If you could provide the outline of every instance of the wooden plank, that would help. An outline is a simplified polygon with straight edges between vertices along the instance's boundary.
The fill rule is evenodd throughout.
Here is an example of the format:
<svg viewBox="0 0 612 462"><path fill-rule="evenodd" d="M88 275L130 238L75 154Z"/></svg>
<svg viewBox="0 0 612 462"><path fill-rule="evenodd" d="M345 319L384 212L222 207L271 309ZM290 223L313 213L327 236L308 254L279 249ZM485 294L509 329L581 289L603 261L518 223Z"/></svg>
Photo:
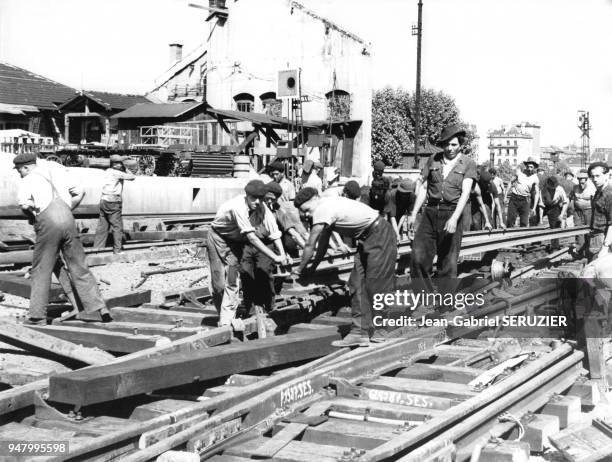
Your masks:
<svg viewBox="0 0 612 462"><path fill-rule="evenodd" d="M0 291L13 295L29 299L31 290L31 280L18 276L10 274L0 274ZM60 285L52 282L50 290L49 297L50 302L60 301L62 299L63 291Z"/></svg>
<svg viewBox="0 0 612 462"><path fill-rule="evenodd" d="M190 289L186 289L179 291L172 291L164 292L163 295L166 302L171 302L175 301L178 302L188 297L198 300L198 299L211 296L210 288L206 287L200 287L198 288Z"/></svg>
<svg viewBox="0 0 612 462"><path fill-rule="evenodd" d="M367 412L370 416L403 421L424 421L428 418L441 416L444 411L435 409L426 409L417 407L403 406L381 402L360 400L345 398L335 398L329 402L329 409L347 413L362 415Z"/></svg>
<svg viewBox="0 0 612 462"><path fill-rule="evenodd" d="M563 455L568 460L572 462L593 462L601 460L609 460L606 458L612 455L612 438L604 432L592 425L591 421L586 423L568 428L549 438L552 443Z"/></svg>
<svg viewBox="0 0 612 462"><path fill-rule="evenodd" d="M49 391L51 400L64 403L83 405L98 403L197 381L202 381L229 375L322 356L334 351L331 342L340 336L327 331L320 333L298 333L252 341L247 343L234 344L188 353L177 353L156 357L127 361L122 363L96 367L51 377Z"/></svg>
<svg viewBox="0 0 612 462"><path fill-rule="evenodd" d="M0 319L0 339L5 342L23 349L45 356L50 356L75 360L85 364L105 364L115 359L113 355L100 350L83 347L34 330L6 319Z"/></svg>
<svg viewBox="0 0 612 462"><path fill-rule="evenodd" d="M308 428L308 424L293 423L289 423L280 431L271 438L267 439L262 445L253 451L252 456L259 458L272 458L282 449L299 436Z"/></svg>
<svg viewBox="0 0 612 462"><path fill-rule="evenodd" d="M389 440L397 435L397 426L384 424L373 422L355 421L330 418L329 420L315 427L309 427L305 431L301 441L314 443L318 444L351 447L362 449L371 449Z"/></svg>
<svg viewBox="0 0 612 462"><path fill-rule="evenodd" d="M116 307L111 309L111 315L113 319L119 322L143 322L155 324L174 324L178 323L185 326L199 327L206 323L210 325L218 321L218 315L197 314L192 312L141 308L132 308Z"/></svg>
<svg viewBox="0 0 612 462"><path fill-rule="evenodd" d="M120 332L116 332L95 328L84 328L59 325L50 325L46 326L27 326L32 329L76 344L91 348L97 347L102 350L125 353L130 353L148 348L170 344L171 340L167 337L158 335L149 335Z"/></svg>
<svg viewBox="0 0 612 462"><path fill-rule="evenodd" d="M447 382L452 382L466 384L481 374L483 370L474 368L438 365L432 364L419 364L417 363L401 370L394 376L400 378L409 378L427 380L441 380Z"/></svg>
<svg viewBox="0 0 612 462"><path fill-rule="evenodd" d="M478 393L470 390L468 386L463 384L413 379L381 376L375 379L364 382L364 385L370 388L420 394L453 399L466 399L477 395Z"/></svg>
<svg viewBox="0 0 612 462"><path fill-rule="evenodd" d="M322 462L336 462L341 459L346 448L330 445L320 445L312 443L296 441L292 441L278 452L274 458L275 461L284 462L309 462L313 461ZM255 438L244 443L238 444L226 450L224 454L242 457L248 457L260 446L265 443L265 438Z"/></svg>
<svg viewBox="0 0 612 462"><path fill-rule="evenodd" d="M137 306L151 301L151 290L145 290L141 291L134 291L126 293L114 295L105 298L105 302L108 308L119 307L124 307Z"/></svg>
<svg viewBox="0 0 612 462"><path fill-rule="evenodd" d="M66 326L84 328L92 328L101 329L109 331L130 333L134 334L155 335L169 337L172 341L184 338L204 331L208 329L192 327L177 327L173 324L162 324L140 323L122 322L114 321L109 323L95 322L91 322L75 320L64 321L54 320L52 325Z"/></svg>

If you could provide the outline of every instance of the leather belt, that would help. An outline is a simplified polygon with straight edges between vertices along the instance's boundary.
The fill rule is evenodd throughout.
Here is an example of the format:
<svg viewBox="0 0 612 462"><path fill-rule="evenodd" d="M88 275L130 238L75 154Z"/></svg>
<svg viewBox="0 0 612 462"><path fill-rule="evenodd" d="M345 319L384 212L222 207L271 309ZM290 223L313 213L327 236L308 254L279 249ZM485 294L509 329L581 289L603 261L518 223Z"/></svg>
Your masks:
<svg viewBox="0 0 612 462"><path fill-rule="evenodd" d="M355 238L358 240L363 241L367 239L382 220L382 218L378 217L361 233L359 237Z"/></svg>

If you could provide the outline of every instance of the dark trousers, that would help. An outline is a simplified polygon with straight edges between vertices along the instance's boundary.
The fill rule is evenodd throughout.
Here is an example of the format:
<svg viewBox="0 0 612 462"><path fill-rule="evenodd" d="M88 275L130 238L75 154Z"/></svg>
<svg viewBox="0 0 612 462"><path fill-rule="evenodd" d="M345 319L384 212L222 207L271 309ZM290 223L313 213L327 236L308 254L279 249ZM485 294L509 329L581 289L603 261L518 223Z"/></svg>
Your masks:
<svg viewBox="0 0 612 462"><path fill-rule="evenodd" d="M388 221L379 219L377 224L371 231L367 238L362 241L358 241L357 250L354 260L354 266L349 278L348 283L351 301L352 315L352 321L351 334L355 334L369 337L373 334L372 309L374 295L378 293L389 293L393 290L397 257L397 242L395 233L392 226Z"/></svg>
<svg viewBox="0 0 612 462"><path fill-rule="evenodd" d="M574 226L590 226L591 222L591 208L583 209L575 206L574 213ZM585 254L588 249L588 236L582 235L576 236L576 241L577 251L582 254ZM587 244L585 247L585 242Z"/></svg>
<svg viewBox="0 0 612 462"><path fill-rule="evenodd" d="M481 211L479 206L475 206L468 203L465 207L462 220L463 222L463 231L479 230L483 230L486 222L484 217ZM487 212L487 216L491 219L491 209L489 205L485 204L485 208Z"/></svg>
<svg viewBox="0 0 612 462"><path fill-rule="evenodd" d="M412 246L411 277L415 279L428 280L432 271L434 256L437 256L437 278L455 279L457 275L457 260L459 256L463 231L463 216L460 216L455 233L449 234L444 229L446 223L453 213L454 209L445 209L428 206L425 210L420 224L417 230Z"/></svg>
<svg viewBox="0 0 612 462"><path fill-rule="evenodd" d="M528 227L529 223L530 209L530 197L526 196L520 196L512 194L509 199L507 215L507 220L506 227L510 228L514 227L517 216L520 218L520 227Z"/></svg>
<svg viewBox="0 0 612 462"><path fill-rule="evenodd" d="M254 305L261 306L268 312L273 308L275 296L273 272L274 266L274 261L264 254L251 244L246 244L243 250L240 262L240 273L242 285L244 307L248 310ZM274 245L268 245L269 249L273 250Z"/></svg>
<svg viewBox="0 0 612 462"><path fill-rule="evenodd" d="M559 204L554 206L545 208L545 215L547 216L549 223L549 228L554 229L561 228L562 222L560 218L562 208ZM551 245L553 249L559 249L560 247L558 239L551 239Z"/></svg>
<svg viewBox="0 0 612 462"><path fill-rule="evenodd" d="M101 199L100 204L100 214L94 240L94 248L100 248L105 247L108 238L109 228L111 230L113 238L113 251L116 253L120 251L122 247L123 232L122 211L122 202L109 202Z"/></svg>
<svg viewBox="0 0 612 462"><path fill-rule="evenodd" d="M58 259L60 251L75 292L85 311L92 312L106 308L105 303L100 293L95 279L85 262L85 254L77 232L76 225L70 209L61 199L55 198L43 212L36 217L34 227L36 234L36 242L34 247L31 274L32 287L30 297L30 310L29 317L34 318L42 318L46 317L52 273L55 269L59 274Z"/></svg>

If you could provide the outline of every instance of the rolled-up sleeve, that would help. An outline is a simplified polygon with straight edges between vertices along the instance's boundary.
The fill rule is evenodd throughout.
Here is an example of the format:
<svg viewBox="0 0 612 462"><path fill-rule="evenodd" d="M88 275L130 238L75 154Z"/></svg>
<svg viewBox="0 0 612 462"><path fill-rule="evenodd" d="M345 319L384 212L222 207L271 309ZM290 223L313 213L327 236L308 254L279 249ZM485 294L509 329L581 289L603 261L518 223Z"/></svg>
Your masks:
<svg viewBox="0 0 612 462"><path fill-rule="evenodd" d="M279 239L283 236L279 228L275 217L270 210L266 206L265 210L264 221L264 225L269 234L269 238L273 240Z"/></svg>
<svg viewBox="0 0 612 462"><path fill-rule="evenodd" d="M231 213L232 217L236 224L241 234L246 234L251 232L255 232L255 229L251 223L249 219L248 212L246 206L244 207L236 208L232 208Z"/></svg>

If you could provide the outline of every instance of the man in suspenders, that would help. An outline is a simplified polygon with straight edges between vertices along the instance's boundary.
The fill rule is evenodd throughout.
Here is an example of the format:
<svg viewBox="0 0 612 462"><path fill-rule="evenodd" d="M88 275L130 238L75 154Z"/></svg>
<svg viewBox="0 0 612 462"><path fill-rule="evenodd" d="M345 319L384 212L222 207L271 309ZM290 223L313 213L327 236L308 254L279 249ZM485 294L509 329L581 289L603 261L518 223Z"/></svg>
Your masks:
<svg viewBox="0 0 612 462"><path fill-rule="evenodd" d="M111 321L110 314L100 293L95 279L85 262L85 254L79 238L72 211L82 200L84 193L62 167L55 163L37 159L34 153L17 155L13 160L16 169L22 178L18 193L18 202L23 211L33 223L36 236L31 273L32 288L30 298L29 318L25 323L34 324L46 324L46 319L52 271L57 264L60 251L75 291L86 313L98 312L104 322Z"/></svg>

